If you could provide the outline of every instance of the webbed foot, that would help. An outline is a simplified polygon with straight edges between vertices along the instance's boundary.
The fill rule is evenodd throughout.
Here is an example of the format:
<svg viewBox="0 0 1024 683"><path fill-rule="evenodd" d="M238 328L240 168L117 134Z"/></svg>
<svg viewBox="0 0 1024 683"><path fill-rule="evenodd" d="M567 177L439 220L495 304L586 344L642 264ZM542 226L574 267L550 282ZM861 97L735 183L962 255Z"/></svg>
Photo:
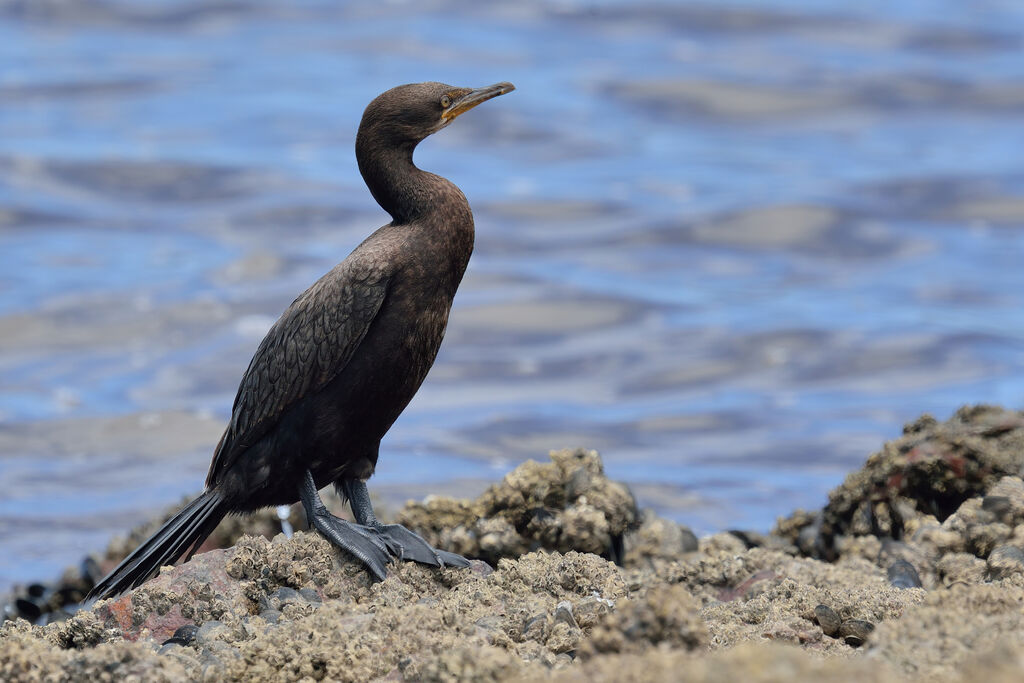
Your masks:
<svg viewBox="0 0 1024 683"><path fill-rule="evenodd" d="M385 525L378 522L368 527L373 529L383 538L392 544L398 546L400 553L396 559L409 560L428 565L443 567L449 566L456 567L467 567L471 564L467 559L454 553L433 548L422 537L399 524L391 524Z"/></svg>
<svg viewBox="0 0 1024 683"><path fill-rule="evenodd" d="M339 518L330 513L320 498L311 473L307 471L300 491L300 495L310 525L336 546L349 553L362 562L378 580L386 579L386 565L393 560L409 560L436 567L469 567L469 561L460 555L431 547L422 537L399 524L381 524L373 514L364 482L346 481L343 485L343 492L349 499L358 523L353 523Z"/></svg>

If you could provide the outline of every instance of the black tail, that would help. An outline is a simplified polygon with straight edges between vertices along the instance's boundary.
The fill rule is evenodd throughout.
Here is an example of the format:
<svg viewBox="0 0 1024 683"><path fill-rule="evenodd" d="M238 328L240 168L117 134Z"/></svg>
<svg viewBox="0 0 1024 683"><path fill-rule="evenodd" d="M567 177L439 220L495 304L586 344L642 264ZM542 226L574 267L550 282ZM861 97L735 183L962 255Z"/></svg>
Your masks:
<svg viewBox="0 0 1024 683"><path fill-rule="evenodd" d="M228 511L217 491L206 490L165 523L159 530L130 554L91 590L87 599L112 597L136 587L153 575L161 567L172 563L187 552L186 561L196 551L203 541L216 527Z"/></svg>

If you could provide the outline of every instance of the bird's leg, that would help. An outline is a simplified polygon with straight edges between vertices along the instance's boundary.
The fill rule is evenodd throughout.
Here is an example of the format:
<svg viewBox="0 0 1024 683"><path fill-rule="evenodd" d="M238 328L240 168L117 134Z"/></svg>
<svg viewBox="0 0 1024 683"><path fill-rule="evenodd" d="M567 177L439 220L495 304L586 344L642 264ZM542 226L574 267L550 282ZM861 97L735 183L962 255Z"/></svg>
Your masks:
<svg viewBox="0 0 1024 683"><path fill-rule="evenodd" d="M402 549L398 544L382 537L375 528L350 523L331 514L322 501L311 473L307 469L300 488L300 497L304 507L309 524L333 544L356 557L381 581L386 577L386 564L394 557L401 556Z"/></svg>
<svg viewBox="0 0 1024 683"><path fill-rule="evenodd" d="M422 537L399 524L383 524L376 519L365 482L353 479L340 479L337 484L344 496L348 499L354 516L360 525L373 529L389 543L397 544L400 550L399 559L406 559L434 566L469 567L469 560L457 554L433 548Z"/></svg>

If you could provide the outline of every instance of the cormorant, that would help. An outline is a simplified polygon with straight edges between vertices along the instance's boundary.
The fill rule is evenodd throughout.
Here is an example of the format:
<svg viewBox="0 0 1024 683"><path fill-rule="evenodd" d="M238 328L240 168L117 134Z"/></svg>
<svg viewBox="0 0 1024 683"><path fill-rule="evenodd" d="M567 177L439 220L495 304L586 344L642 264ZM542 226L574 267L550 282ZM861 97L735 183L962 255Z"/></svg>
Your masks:
<svg viewBox="0 0 1024 683"><path fill-rule="evenodd" d="M469 566L465 557L430 547L421 537L399 525L382 525L374 516L365 482L374 472L381 439L418 390L439 351L454 296L474 247L474 221L464 194L448 180L415 167L412 154L418 143L482 102L515 89L507 81L476 90L429 82L399 86L380 95L365 108L356 139L358 168L374 198L393 220L373 233L343 260L296 299L267 332L242 378L229 423L214 452L204 492L188 504L93 588L89 597L109 597L138 586L159 569L185 555L189 558L225 515L302 501L310 524L334 544L360 559L379 580L385 577L385 564L394 559L408 559L435 566ZM317 491L331 482L350 503L356 524L329 514Z"/></svg>

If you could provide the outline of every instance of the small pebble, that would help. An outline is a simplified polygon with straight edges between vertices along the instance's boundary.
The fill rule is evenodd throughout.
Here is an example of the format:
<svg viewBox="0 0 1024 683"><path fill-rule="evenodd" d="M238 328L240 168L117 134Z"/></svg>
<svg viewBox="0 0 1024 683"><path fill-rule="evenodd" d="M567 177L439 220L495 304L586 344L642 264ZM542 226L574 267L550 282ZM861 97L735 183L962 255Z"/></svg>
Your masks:
<svg viewBox="0 0 1024 683"><path fill-rule="evenodd" d="M719 600L726 602L742 598L749 599L765 591L778 580L778 575L772 570L765 569L756 572L734 588L726 588L719 590L718 595Z"/></svg>
<svg viewBox="0 0 1024 683"><path fill-rule="evenodd" d="M890 565L887 572L887 576L889 581L892 586L902 589L922 587L922 583L918 573L913 565L909 562L902 559L898 559Z"/></svg>
<svg viewBox="0 0 1024 683"><path fill-rule="evenodd" d="M298 591L289 587L280 587L275 593L276 597L282 601L282 603L296 601L302 599Z"/></svg>
<svg viewBox="0 0 1024 683"><path fill-rule="evenodd" d="M259 615L262 618L269 624L277 624L279 621L282 615L280 611L273 609L266 609L261 611Z"/></svg>
<svg viewBox="0 0 1024 683"><path fill-rule="evenodd" d="M211 620L201 625L198 629L195 635L195 642L202 644L207 644L216 640L217 636L228 629L221 621Z"/></svg>
<svg viewBox="0 0 1024 683"><path fill-rule="evenodd" d="M260 609L265 610L269 609L280 610L287 604L303 602L305 599L299 592L292 588L288 587L281 587L272 593L265 595L260 598Z"/></svg>
<svg viewBox="0 0 1024 683"><path fill-rule="evenodd" d="M303 588L298 591L299 595L308 602L314 604L322 603L322 599L314 589L306 587L308 588Z"/></svg>
<svg viewBox="0 0 1024 683"><path fill-rule="evenodd" d="M823 604L819 604L814 609L815 616L824 634L832 637L836 637L839 631L842 622L838 614L830 607Z"/></svg>
<svg viewBox="0 0 1024 683"><path fill-rule="evenodd" d="M854 647L858 647L866 641L869 635L874 629L874 624L865 620L853 619L849 619L841 623L840 630L840 636L843 637L846 643Z"/></svg>
<svg viewBox="0 0 1024 683"><path fill-rule="evenodd" d="M495 570L487 563L481 560L471 558L469 570L473 575L480 577L487 577L494 573Z"/></svg>

